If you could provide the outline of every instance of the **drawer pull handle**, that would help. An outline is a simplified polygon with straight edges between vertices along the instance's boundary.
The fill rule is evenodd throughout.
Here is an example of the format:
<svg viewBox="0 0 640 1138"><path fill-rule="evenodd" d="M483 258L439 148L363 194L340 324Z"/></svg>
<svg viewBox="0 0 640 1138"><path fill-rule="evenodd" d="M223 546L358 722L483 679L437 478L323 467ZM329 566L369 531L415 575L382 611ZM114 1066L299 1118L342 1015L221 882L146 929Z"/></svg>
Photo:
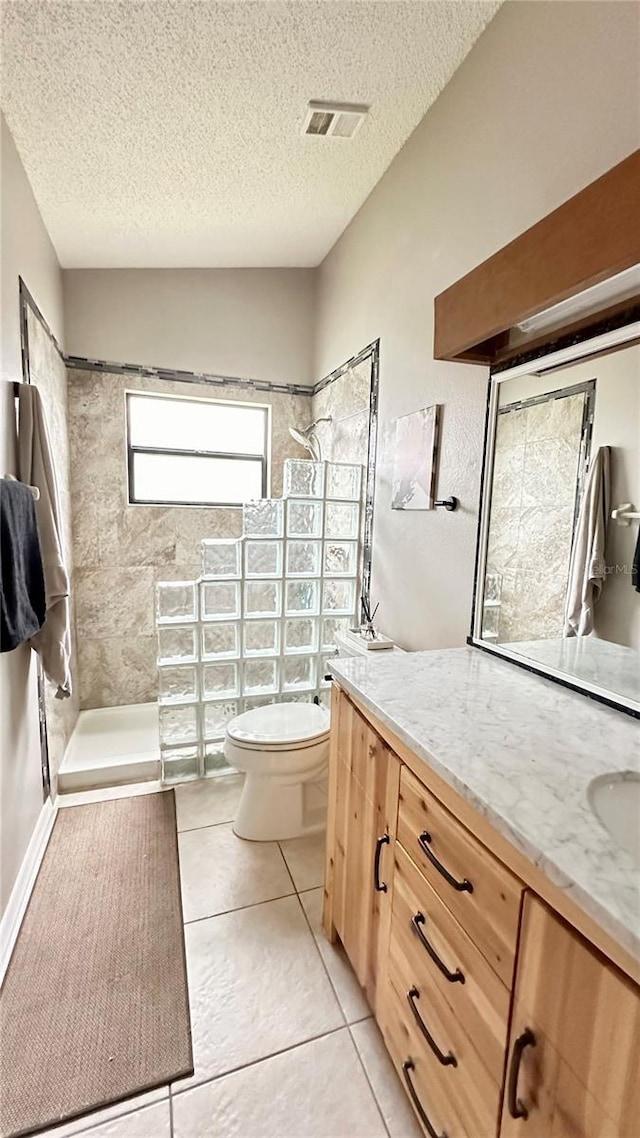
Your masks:
<svg viewBox="0 0 640 1138"><path fill-rule="evenodd" d="M413 986L407 994L407 999L412 1012L418 1026L434 1054L442 1066L457 1066L457 1060L450 1050L446 1055L440 1049L424 1023L416 1006L415 1001L421 997L418 989Z"/></svg>
<svg viewBox="0 0 640 1138"><path fill-rule="evenodd" d="M418 911L412 918L412 923L413 929L421 943L434 963L450 983L459 982L464 984L465 980L464 973L457 967L454 973L450 971L432 946L422 930L421 926L426 923L424 915Z"/></svg>
<svg viewBox="0 0 640 1138"><path fill-rule="evenodd" d="M445 879L456 891L473 893L473 884L466 877L461 881L457 880L446 868L435 855L430 848L430 844L432 840L431 836L426 830L419 835L418 840L421 848L431 863Z"/></svg>
<svg viewBox="0 0 640 1138"><path fill-rule="evenodd" d="M387 892L387 885L379 880L380 862L381 854L383 845L389 844L390 838L387 833L377 839L374 862L374 882L375 890L381 892Z"/></svg>
<svg viewBox="0 0 640 1138"><path fill-rule="evenodd" d="M518 1098L517 1093L519 1073L523 1052L527 1046L536 1046L536 1039L531 1029L527 1028L516 1040L513 1049L508 1084L508 1109L512 1118L526 1120L528 1116L528 1110Z"/></svg>
<svg viewBox="0 0 640 1138"><path fill-rule="evenodd" d="M438 1134L427 1115L420 1101L410 1076L410 1071L415 1070L415 1065L410 1058L403 1063L402 1069L408 1091L416 1110L430 1138L448 1138L445 1132Z"/></svg>

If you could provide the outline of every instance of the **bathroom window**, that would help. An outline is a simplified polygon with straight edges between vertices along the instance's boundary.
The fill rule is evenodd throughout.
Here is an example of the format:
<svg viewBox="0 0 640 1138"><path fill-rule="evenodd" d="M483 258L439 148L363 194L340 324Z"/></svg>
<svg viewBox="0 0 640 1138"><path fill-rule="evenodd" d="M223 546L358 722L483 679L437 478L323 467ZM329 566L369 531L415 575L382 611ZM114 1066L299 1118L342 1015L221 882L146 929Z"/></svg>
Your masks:
<svg viewBox="0 0 640 1138"><path fill-rule="evenodd" d="M129 502L135 504L186 505L196 506L239 505L248 500L267 497L269 481L269 407L259 405L136 393L127 393L127 435Z"/></svg>

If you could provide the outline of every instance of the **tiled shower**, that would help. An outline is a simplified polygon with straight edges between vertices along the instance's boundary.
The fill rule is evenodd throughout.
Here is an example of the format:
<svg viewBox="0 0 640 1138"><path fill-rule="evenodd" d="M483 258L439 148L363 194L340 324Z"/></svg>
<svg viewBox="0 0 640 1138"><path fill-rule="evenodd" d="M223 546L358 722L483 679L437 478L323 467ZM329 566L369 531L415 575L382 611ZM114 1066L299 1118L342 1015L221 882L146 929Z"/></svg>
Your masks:
<svg viewBox="0 0 640 1138"><path fill-rule="evenodd" d="M362 466L351 464L286 460L284 467L284 497L247 502L243 507L243 537L204 540L201 545L202 565L199 580L160 582L157 587L158 677L160 737L163 782L174 782L225 772L223 743L227 722L245 710L284 700L323 701L326 697L326 661L336 652L336 636L356 621L360 564Z"/></svg>

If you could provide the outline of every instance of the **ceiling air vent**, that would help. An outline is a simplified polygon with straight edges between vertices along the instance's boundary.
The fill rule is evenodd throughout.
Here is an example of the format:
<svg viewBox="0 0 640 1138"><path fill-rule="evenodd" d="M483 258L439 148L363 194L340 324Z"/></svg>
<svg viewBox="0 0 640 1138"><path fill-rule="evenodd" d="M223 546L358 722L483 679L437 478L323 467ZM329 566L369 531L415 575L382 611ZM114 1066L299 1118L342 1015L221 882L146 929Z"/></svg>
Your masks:
<svg viewBox="0 0 640 1138"><path fill-rule="evenodd" d="M303 134L319 136L329 136L349 139L353 137L359 128L369 109L367 105L328 103L310 100L303 128Z"/></svg>

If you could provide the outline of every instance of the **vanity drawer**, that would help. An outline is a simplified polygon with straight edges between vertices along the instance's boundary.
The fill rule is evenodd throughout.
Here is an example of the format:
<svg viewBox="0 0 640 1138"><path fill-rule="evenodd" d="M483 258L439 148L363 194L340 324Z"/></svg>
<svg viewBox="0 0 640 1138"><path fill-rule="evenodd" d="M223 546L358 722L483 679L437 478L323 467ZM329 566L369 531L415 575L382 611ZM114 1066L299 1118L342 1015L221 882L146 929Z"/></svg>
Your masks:
<svg viewBox="0 0 640 1138"><path fill-rule="evenodd" d="M407 768L402 769L398 825L398 838L433 888L455 916L504 983L510 988L512 984L523 885L490 852L453 817Z"/></svg>
<svg viewBox="0 0 640 1138"><path fill-rule="evenodd" d="M396 1016L406 1021L415 1041L412 1054L426 1062L435 1060L435 1076L457 1106L458 1113L467 1131L473 1135L494 1135L497 1129L502 1088L491 1074L457 1017L447 1003L438 985L422 966L417 968L404 950L402 939L392 935L388 964L388 981L395 991Z"/></svg>
<svg viewBox="0 0 640 1138"><path fill-rule="evenodd" d="M438 991L440 1006L447 1005L451 1015L479 1053L492 1080L498 1085L502 1083L510 1001L509 992L439 897L426 881L403 849L396 842L391 925L391 950L395 958L405 961L402 974L411 976L413 983L420 991L423 987Z"/></svg>
<svg viewBox="0 0 640 1138"><path fill-rule="evenodd" d="M496 1127L489 1131L479 1131L465 1127L460 1108L449 1081L449 1070L442 1068L426 1047L416 1026L391 981L387 977L377 1011L377 1019L394 1066L423 1125L425 1134L443 1136L447 1138L494 1138Z"/></svg>

